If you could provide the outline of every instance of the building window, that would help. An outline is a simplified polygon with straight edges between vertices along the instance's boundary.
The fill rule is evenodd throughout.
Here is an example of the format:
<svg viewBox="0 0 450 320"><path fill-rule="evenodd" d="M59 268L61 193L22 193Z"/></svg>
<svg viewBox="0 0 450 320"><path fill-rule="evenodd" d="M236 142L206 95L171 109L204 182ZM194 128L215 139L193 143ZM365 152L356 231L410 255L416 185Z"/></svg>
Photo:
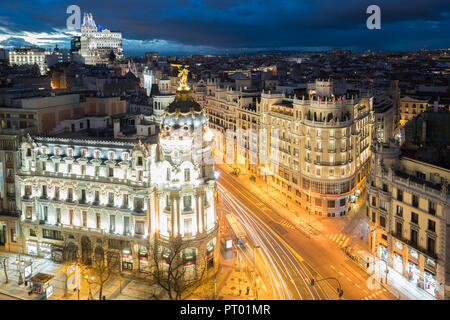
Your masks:
<svg viewBox="0 0 450 320"><path fill-rule="evenodd" d="M143 158L142 157L138 157L137 160L137 166L142 166L143 164Z"/></svg>
<svg viewBox="0 0 450 320"><path fill-rule="evenodd" d="M429 201L429 214L434 215L436 215L436 203L432 201Z"/></svg>
<svg viewBox="0 0 450 320"><path fill-rule="evenodd" d="M384 217L380 215L379 220L380 226L384 228L386 225L385 217Z"/></svg>
<svg viewBox="0 0 450 320"><path fill-rule="evenodd" d="M112 167L108 167L108 175L109 177L113 177L114 176L113 172L114 172Z"/></svg>
<svg viewBox="0 0 450 320"><path fill-rule="evenodd" d="M375 223L376 221L376 214L374 210L372 213L372 222Z"/></svg>
<svg viewBox="0 0 450 320"><path fill-rule="evenodd" d="M74 212L73 210L69 210L69 224L72 225L73 225Z"/></svg>
<svg viewBox="0 0 450 320"><path fill-rule="evenodd" d="M68 173L71 173L72 171L72 164L68 164Z"/></svg>
<svg viewBox="0 0 450 320"><path fill-rule="evenodd" d="M109 192L108 195L108 204L112 206L114 205L114 192Z"/></svg>
<svg viewBox="0 0 450 320"><path fill-rule="evenodd" d="M56 220L57 224L60 224L61 222L61 208L56 208Z"/></svg>
<svg viewBox="0 0 450 320"><path fill-rule="evenodd" d="M144 234L144 222L142 221L136 221L136 225L135 229L136 229L135 233L138 234Z"/></svg>
<svg viewBox="0 0 450 320"><path fill-rule="evenodd" d="M402 236L402 223L400 222L396 222L396 235L401 238Z"/></svg>
<svg viewBox="0 0 450 320"><path fill-rule="evenodd" d="M428 237L427 238L427 251L432 254L434 255L435 253L435 239Z"/></svg>
<svg viewBox="0 0 450 320"><path fill-rule="evenodd" d="M335 206L335 200L328 200L328 206L327 204L328 208L335 208L336 204Z"/></svg>
<svg viewBox="0 0 450 320"><path fill-rule="evenodd" d="M68 188L68 194L67 199L70 201L74 200L73 199L73 188Z"/></svg>
<svg viewBox="0 0 450 320"><path fill-rule="evenodd" d="M110 230L111 234L113 232L115 232L115 215L110 215Z"/></svg>
<svg viewBox="0 0 450 320"><path fill-rule="evenodd" d="M127 234L128 234L130 230L128 229L130 229L129 222L129 217L124 217L124 233Z"/></svg>
<svg viewBox="0 0 450 320"><path fill-rule="evenodd" d="M43 237L48 239L59 240L63 240L63 238L61 232L62 231L55 230L43 229Z"/></svg>
<svg viewBox="0 0 450 320"><path fill-rule="evenodd" d="M384 192L388 192L388 188L387 184L383 183L382 189Z"/></svg>
<svg viewBox="0 0 450 320"><path fill-rule="evenodd" d="M87 227L87 213L86 211L82 211L82 223L83 227Z"/></svg>
<svg viewBox="0 0 450 320"><path fill-rule="evenodd" d="M397 200L399 201L403 201L403 191L398 189L397 190Z"/></svg>
<svg viewBox="0 0 450 320"><path fill-rule="evenodd" d="M31 196L32 194L32 186L30 185L26 185L25 188L25 195L27 196Z"/></svg>
<svg viewBox="0 0 450 320"><path fill-rule="evenodd" d="M380 209L384 210L385 212L387 209L387 202L383 200L380 200Z"/></svg>
<svg viewBox="0 0 450 320"><path fill-rule="evenodd" d="M170 177L171 169L169 168L167 168L166 173L166 178L169 182L170 181Z"/></svg>
<svg viewBox="0 0 450 320"><path fill-rule="evenodd" d="M416 208L418 208L419 202L419 200L418 196L414 195L412 195L412 206Z"/></svg>
<svg viewBox="0 0 450 320"><path fill-rule="evenodd" d="M59 200L60 196L60 188L59 186L55 186L54 197L56 200Z"/></svg>
<svg viewBox="0 0 450 320"><path fill-rule="evenodd" d="M142 211L143 209L143 199L139 198L135 198L135 211Z"/></svg>
<svg viewBox="0 0 450 320"><path fill-rule="evenodd" d="M416 245L417 245L418 235L417 231L412 229L411 228L410 237L411 244Z"/></svg>
<svg viewBox="0 0 450 320"><path fill-rule="evenodd" d="M97 189L94 193L94 202L99 203L99 192Z"/></svg>
<svg viewBox="0 0 450 320"><path fill-rule="evenodd" d="M419 221L418 215L417 213L411 212L411 222L417 224L418 224L418 219Z"/></svg>
<svg viewBox="0 0 450 320"><path fill-rule="evenodd" d="M184 222L184 236L188 237L192 236L192 219L185 219Z"/></svg>
<svg viewBox="0 0 450 320"><path fill-rule="evenodd" d="M401 217L403 217L403 208L401 206L397 205L397 207L396 214Z"/></svg>
<svg viewBox="0 0 450 320"><path fill-rule="evenodd" d="M31 206L27 206L26 209L26 219L32 219L32 208Z"/></svg>
<svg viewBox="0 0 450 320"><path fill-rule="evenodd" d="M191 181L190 180L190 169L185 169L184 172L184 178L185 182Z"/></svg>
<svg viewBox="0 0 450 320"><path fill-rule="evenodd" d="M344 199L340 199L340 204L341 208L343 206L345 206L346 202L346 198L342 198Z"/></svg>
<svg viewBox="0 0 450 320"><path fill-rule="evenodd" d="M127 194L123 194L123 205L124 207L128 207L129 201L128 202L129 198L129 195Z"/></svg>
<svg viewBox="0 0 450 320"><path fill-rule="evenodd" d="M29 233L31 237L36 237L36 233L35 230L32 229L31 228Z"/></svg>
<svg viewBox="0 0 450 320"><path fill-rule="evenodd" d="M11 238L11 242L15 242L13 243L17 242L16 235L16 230L13 228L10 229Z"/></svg>
<svg viewBox="0 0 450 320"><path fill-rule="evenodd" d="M183 205L184 211L190 211L191 209L191 196L183 196Z"/></svg>
<svg viewBox="0 0 450 320"><path fill-rule="evenodd" d="M372 206L376 206L376 198L372 196Z"/></svg>
<svg viewBox="0 0 450 320"><path fill-rule="evenodd" d="M435 232L436 222L430 219L428 221L428 230L434 232Z"/></svg>
<svg viewBox="0 0 450 320"><path fill-rule="evenodd" d="M101 228L101 217L100 213L96 213L96 228L99 229Z"/></svg>

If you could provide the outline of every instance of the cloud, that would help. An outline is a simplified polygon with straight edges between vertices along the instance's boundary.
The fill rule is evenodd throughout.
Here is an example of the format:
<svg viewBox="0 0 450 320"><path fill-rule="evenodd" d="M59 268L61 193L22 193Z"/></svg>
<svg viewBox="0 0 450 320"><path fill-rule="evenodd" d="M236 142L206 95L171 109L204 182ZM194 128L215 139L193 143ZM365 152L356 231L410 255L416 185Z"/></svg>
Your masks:
<svg viewBox="0 0 450 320"><path fill-rule="evenodd" d="M450 41L450 2L446 0L411 0L407 2L379 0L375 3L381 8L381 30L368 30L365 25L367 5L374 4L372 0L348 0L344 1L322 0L173 0L155 1L133 0L125 1L103 0L79 0L78 4L82 11L92 12L97 23L123 32L125 51L143 52L155 47L162 52L194 51L209 52L238 51L243 49L256 50L262 48L271 49L290 48L335 47L366 49L409 49L422 46L433 47L446 47ZM57 36L70 38L70 34L65 29L65 23L67 18L66 9L70 2L53 0L38 0L31 3L27 1L8 2L0 5L0 40L5 40L4 36L19 37L30 43L41 43L47 38L49 45L63 41ZM35 39L24 37L26 31ZM48 39L45 34L55 35Z"/></svg>

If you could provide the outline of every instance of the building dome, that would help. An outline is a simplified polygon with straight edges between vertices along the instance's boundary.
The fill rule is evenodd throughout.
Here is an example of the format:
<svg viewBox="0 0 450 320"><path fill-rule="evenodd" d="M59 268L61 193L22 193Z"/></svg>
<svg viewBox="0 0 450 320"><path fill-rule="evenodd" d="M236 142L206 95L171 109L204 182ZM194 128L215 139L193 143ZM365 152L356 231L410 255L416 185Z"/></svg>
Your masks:
<svg viewBox="0 0 450 320"><path fill-rule="evenodd" d="M161 133L163 137L169 137L178 138L186 136L192 136L192 135L196 129L202 129L204 125L208 121L200 104L199 104L194 100L191 89L186 84L187 72L183 74L173 102L169 104L162 118L161 125Z"/></svg>

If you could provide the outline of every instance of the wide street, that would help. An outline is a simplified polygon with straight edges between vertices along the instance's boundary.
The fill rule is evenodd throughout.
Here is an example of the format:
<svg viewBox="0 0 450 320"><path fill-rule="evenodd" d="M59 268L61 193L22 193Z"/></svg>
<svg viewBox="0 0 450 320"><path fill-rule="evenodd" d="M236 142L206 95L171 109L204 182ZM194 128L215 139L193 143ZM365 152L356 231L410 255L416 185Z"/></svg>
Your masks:
<svg viewBox="0 0 450 320"><path fill-rule="evenodd" d="M250 239L261 248L257 250L263 257L261 263L263 267L258 267L258 272L266 272L260 276L267 281L276 292L275 298L300 299L323 299L327 297L331 299L338 299L336 291L338 284L334 279L325 280L311 287L310 282L311 277L317 280L328 278L336 278L341 285L344 292L342 298L352 300L382 300L387 299L392 300L398 298L382 287L369 289L367 285L368 274L346 255L336 239L330 239L323 235L306 235L290 224L273 209L271 205L266 203L240 185L239 180L233 175L217 166L221 175L218 182L219 206L235 214L247 231ZM321 283L321 288L316 286Z"/></svg>

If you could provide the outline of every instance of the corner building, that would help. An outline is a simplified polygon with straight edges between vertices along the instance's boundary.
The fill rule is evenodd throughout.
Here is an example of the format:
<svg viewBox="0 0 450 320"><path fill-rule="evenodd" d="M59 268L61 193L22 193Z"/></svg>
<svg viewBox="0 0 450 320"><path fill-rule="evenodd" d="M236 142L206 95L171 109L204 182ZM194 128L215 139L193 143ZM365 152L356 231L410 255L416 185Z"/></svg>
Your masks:
<svg viewBox="0 0 450 320"><path fill-rule="evenodd" d="M260 129L266 129L270 170L274 174L265 177L266 181L313 214L330 217L343 216L351 209L349 197L363 191L365 176L369 170L370 147L373 123L373 98L365 97L341 88L333 88L333 81L315 81L314 88L307 97L288 97L279 93L262 92L260 103L262 114ZM260 166L260 174L264 176L265 167Z"/></svg>
<svg viewBox="0 0 450 320"><path fill-rule="evenodd" d="M143 143L139 140L92 138L65 138L36 136L23 138L19 149L21 166L16 176L17 207L21 214L21 227L24 253L60 261L76 253L84 262L89 263L96 252L113 252L120 256L122 270L147 272L149 265L149 247L156 238L165 243L172 237L180 235L186 244L183 254L187 268L197 271L196 266L203 267L206 258L208 270L216 270L218 263L217 219L214 197L216 181L211 152L212 135L207 126L207 120L202 109L193 99L189 88L177 91L175 100L168 108L163 117L158 144Z"/></svg>

